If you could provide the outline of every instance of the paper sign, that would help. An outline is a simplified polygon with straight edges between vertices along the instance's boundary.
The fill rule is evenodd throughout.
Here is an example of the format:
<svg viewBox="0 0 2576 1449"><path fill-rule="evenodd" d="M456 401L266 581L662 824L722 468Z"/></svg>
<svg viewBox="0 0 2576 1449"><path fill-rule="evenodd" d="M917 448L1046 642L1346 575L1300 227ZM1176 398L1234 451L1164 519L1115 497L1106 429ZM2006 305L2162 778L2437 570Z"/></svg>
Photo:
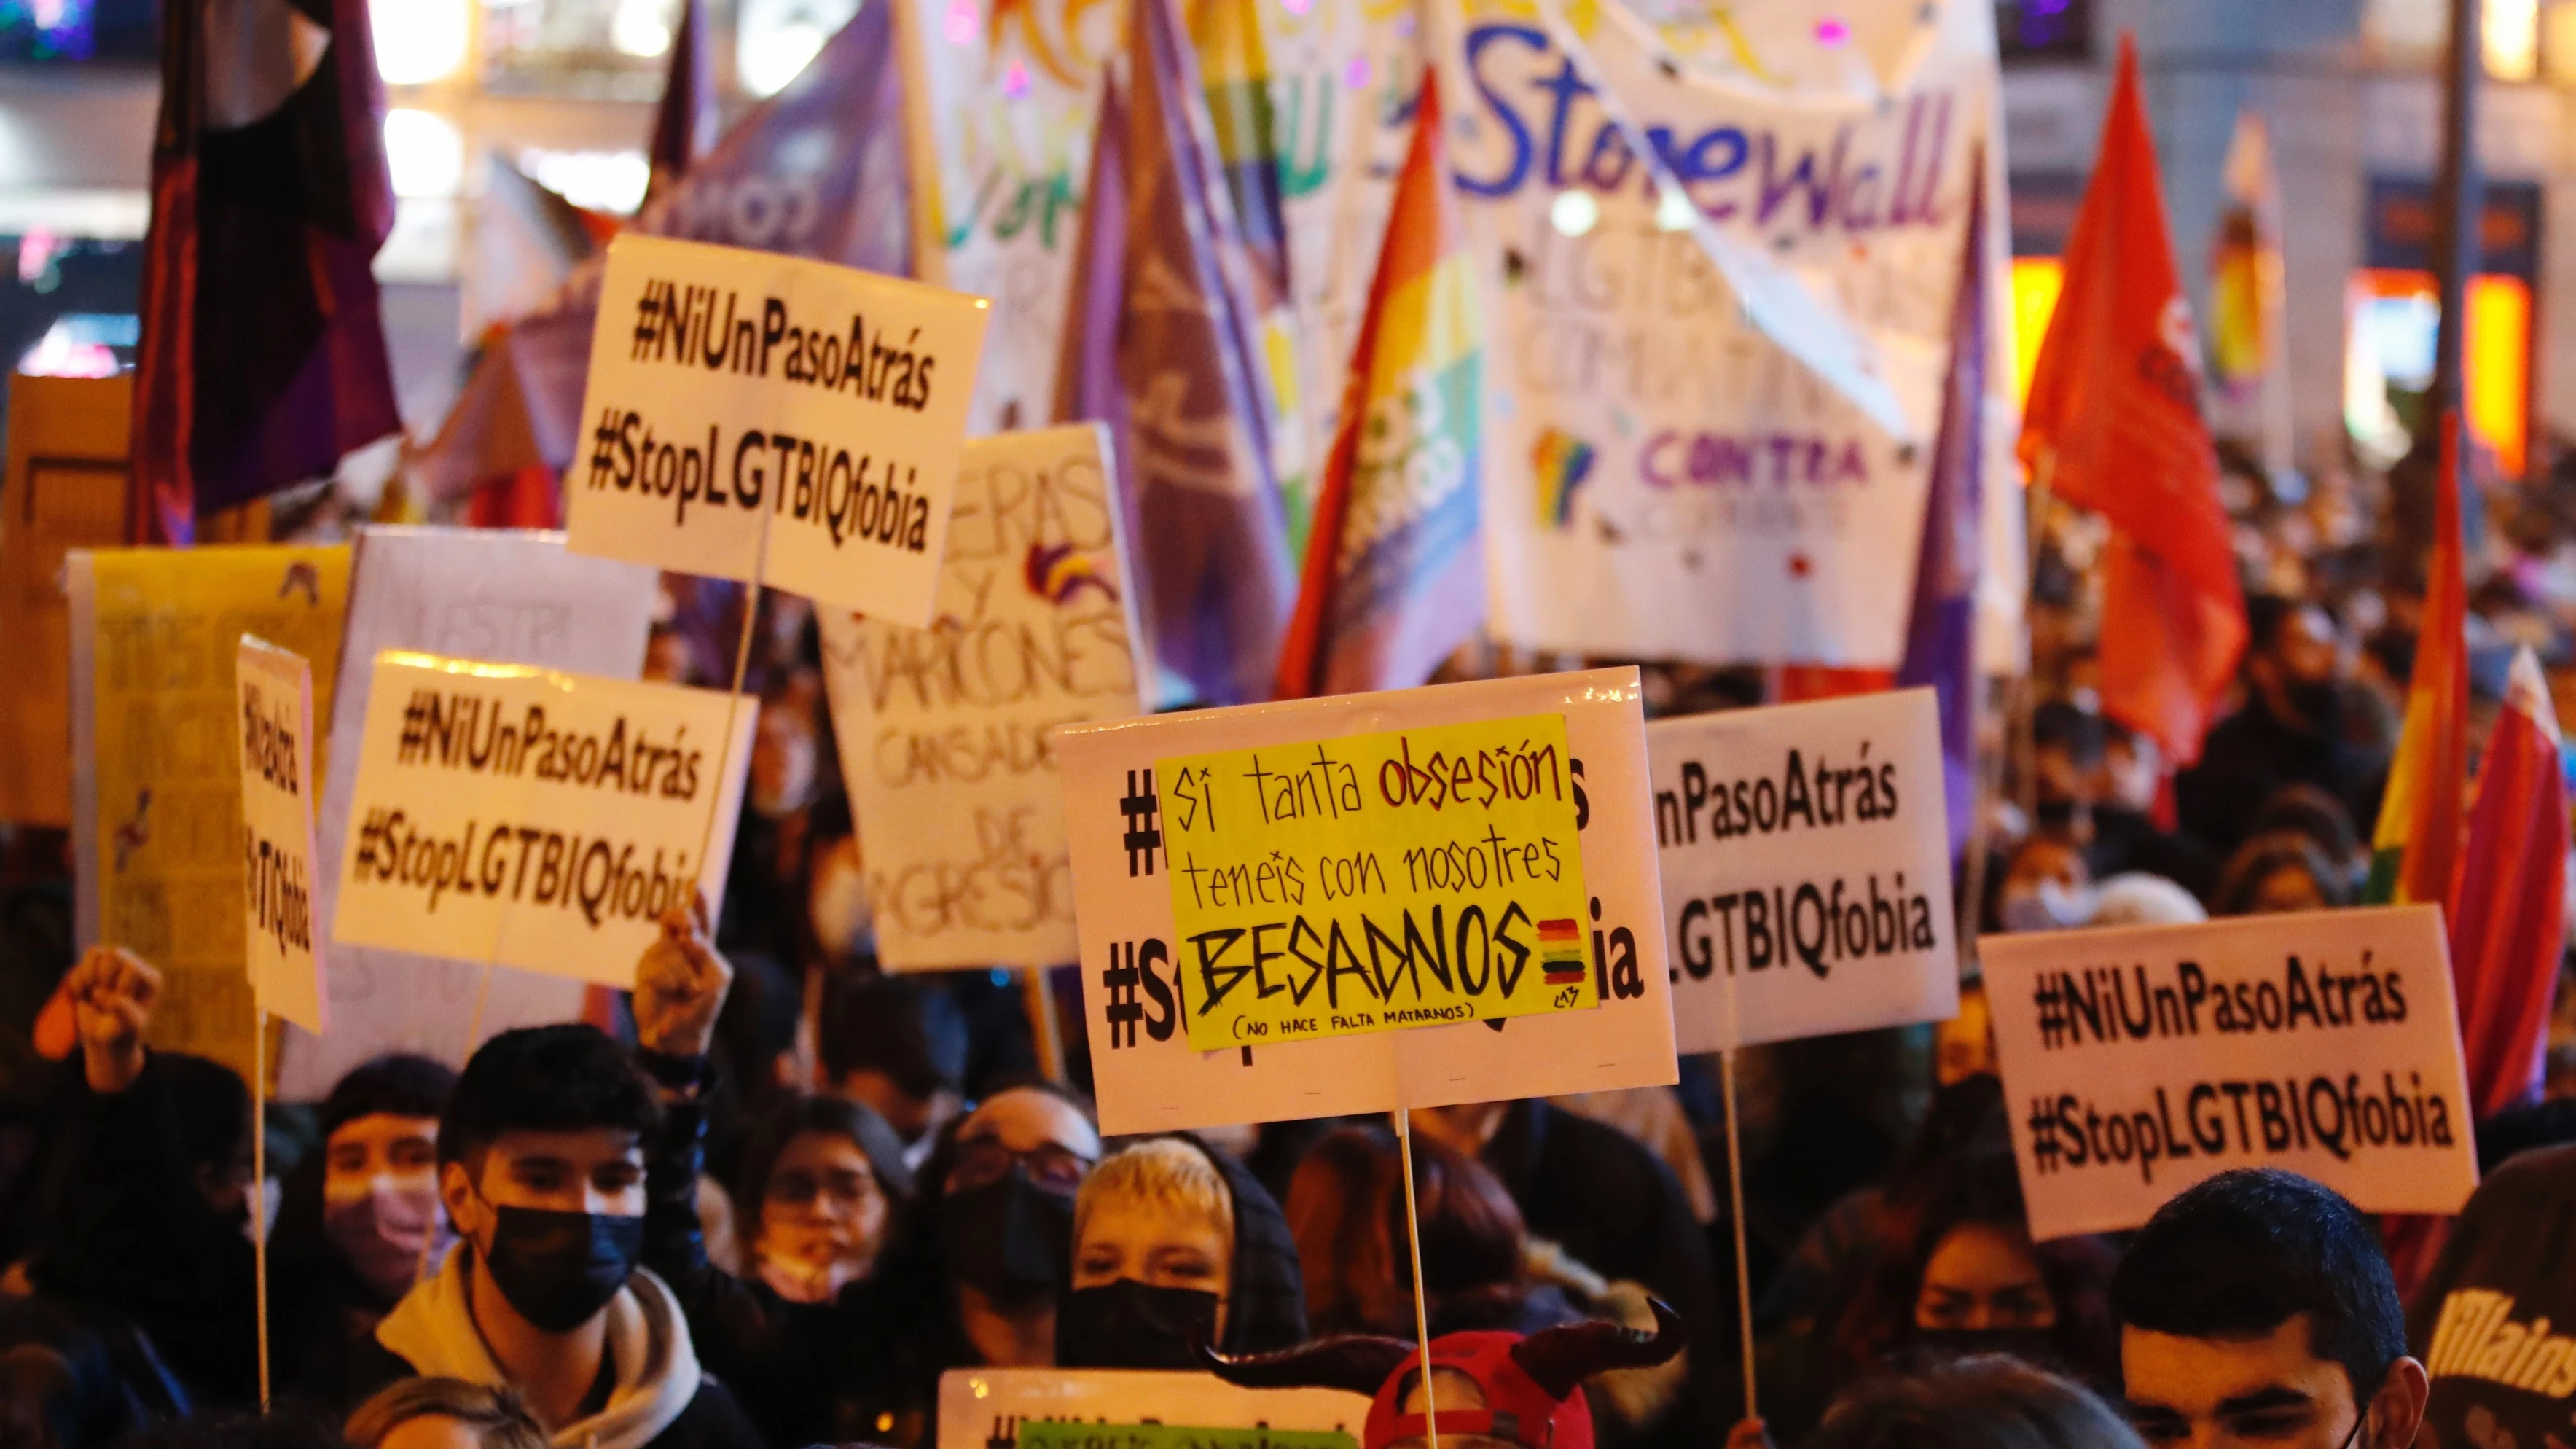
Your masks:
<svg viewBox="0 0 2576 1449"><path fill-rule="evenodd" d="M588 438L566 480L571 548L692 573L764 582L874 616L923 627L930 623L966 417L989 311L983 299L817 261L625 233L609 249L582 415Z"/></svg>
<svg viewBox="0 0 2576 1449"><path fill-rule="evenodd" d="M243 893L236 659L240 636L252 634L310 660L317 706L332 697L348 581L349 551L345 546L197 546L72 552L65 567L71 598L77 934L81 944L107 943L131 950L163 971L166 985L147 1040L155 1048L208 1056L250 1076L254 1012L240 912Z"/></svg>
<svg viewBox="0 0 2576 1449"><path fill-rule="evenodd" d="M1666 1084L1677 1079L1637 672L1621 669L1498 680L1199 712L1065 728L1057 736L1071 836L1087 1023L1104 1133L1118 1134ZM1176 831L1190 809L1172 762L1256 750L1312 760L1318 743L1512 721L1511 743L1533 738L1518 723L1540 715L1562 719L1558 772L1572 801L1576 848L1558 845L1559 868L1577 868L1587 895L1576 910L1576 944L1597 1009L1565 1011L1197 1050L1191 1028L1232 965L1251 962L1250 942L1211 942L1204 963L1176 917L1174 872L1191 860ZM1495 1001L1508 964L1520 963L1498 916L1450 904L1435 927L1417 903L1413 938L1373 906L1382 940L1347 920L1338 949L1323 916L1339 903L1306 861L1308 932L1295 934L1297 949L1340 970L1318 984L1289 950L1297 910L1284 910L1264 945L1272 990L1307 992L1303 1011L1323 1019L1384 1009L1369 951L1393 980L1398 957L1413 956L1392 1007L1410 1006L1415 970L1432 987L1442 958L1471 1001ZM1415 837L1396 827L1357 840L1387 874L1388 897L1368 877L1366 901L1391 897ZM1508 933L1528 953L1515 992L1544 992L1545 952L1534 917ZM1358 783L1369 792L1362 814L1389 813L1378 771L1374 757ZM1406 811L1430 814L1421 780L1405 776ZM1546 860L1517 857L1523 879ZM1480 976L1458 974L1462 956Z"/></svg>
<svg viewBox="0 0 2576 1449"><path fill-rule="evenodd" d="M1208 1050L1596 1006L1579 920L1586 909L1577 810L1562 715L1546 714L1158 759L1143 788L1164 792L1164 866L1169 877L1180 975L1198 990L1178 993L1192 1047Z"/></svg>
<svg viewBox="0 0 2576 1449"><path fill-rule="evenodd" d="M657 934L657 916L703 893L710 904L720 900L758 705L729 694L422 655L386 654L375 662L334 925L334 939L517 967L612 986L631 986L636 961Z"/></svg>
<svg viewBox="0 0 2576 1449"><path fill-rule="evenodd" d="M844 775L857 818L880 962L891 970L1062 964L1077 956L1062 793L1050 734L1058 723L1131 717L1138 712L1130 587L1101 429L1088 425L974 440L965 447L935 625L921 631L828 609L819 613L824 672Z"/></svg>
<svg viewBox="0 0 2576 1449"><path fill-rule="evenodd" d="M62 565L69 550L113 547L125 538L132 375L106 378L13 377L8 385L6 478L0 485L0 639L8 640L8 688L0 691L0 821L68 827L72 820L69 720L69 622Z"/></svg>
<svg viewBox="0 0 2576 1449"><path fill-rule="evenodd" d="M1264 1425L1227 1428L1150 1423L1095 1423L1037 1421L1021 1423L1017 1449L1357 1449L1357 1440L1348 1432L1283 1430Z"/></svg>
<svg viewBox="0 0 2576 1449"><path fill-rule="evenodd" d="M2332 1186L2365 1212L2450 1214L2461 1207L2477 1183L2471 1115L2439 909L2417 906L2260 916L2184 926L1985 936L1980 945L2004 1088L2034 1238L2135 1229L2176 1192L2228 1168L2273 1165Z"/></svg>
<svg viewBox="0 0 2576 1449"><path fill-rule="evenodd" d="M939 1393L937 1449L1017 1449L1032 1432L1050 1449L1188 1449L1188 1443L1212 1449L1261 1449L1258 1441L1244 1445L1238 1430L1274 1430L1273 1449L1291 1434L1300 1448L1330 1449L1307 1436L1335 1434L1355 1443L1371 1407L1367 1396L1329 1388L1255 1389L1236 1386L1205 1372L960 1368L942 1374ZM1209 1436L1184 1443L1159 1437L1131 1440L1127 1435L1156 1435L1192 1432ZM1087 1433L1115 1435L1077 1444L1066 1436L1077 1425ZM1171 1425L1224 1426L1198 1430L1172 1430Z"/></svg>
<svg viewBox="0 0 2576 1449"><path fill-rule="evenodd" d="M559 533L432 527L368 528L361 532L355 550L344 641L345 681L332 712L319 827L319 920L333 921L337 897L336 863L342 860L375 658L384 650L405 650L554 668L621 679L635 677L644 657L659 575L641 566L571 554ZM323 1098L346 1071L386 1051L415 1052L460 1067L477 1043L467 1035L478 1024L487 1033L578 1018L585 989L577 981L504 969L486 975L483 964L336 943L326 958L333 1030L321 1039L290 1033L280 1048L280 1097L291 1101Z"/></svg>
<svg viewBox="0 0 2576 1449"><path fill-rule="evenodd" d="M1672 957L1678 1048L1688 1053L1943 1019L1957 1014L1957 972L1939 725L1933 691L1916 690L1661 720L1648 725L1656 824Z"/></svg>
<svg viewBox="0 0 2576 1449"><path fill-rule="evenodd" d="M239 754L248 977L257 1007L318 1034L326 1029L328 1012L315 914L314 749L310 669L302 658L245 636L238 646L236 667L241 747Z"/></svg>

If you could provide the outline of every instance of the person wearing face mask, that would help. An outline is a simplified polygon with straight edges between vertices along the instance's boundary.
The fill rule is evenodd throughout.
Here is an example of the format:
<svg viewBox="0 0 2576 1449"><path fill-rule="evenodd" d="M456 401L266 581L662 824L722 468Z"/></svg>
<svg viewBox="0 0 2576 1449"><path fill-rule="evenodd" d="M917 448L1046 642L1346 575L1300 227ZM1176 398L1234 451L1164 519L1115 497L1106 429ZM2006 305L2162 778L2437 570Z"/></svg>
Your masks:
<svg viewBox="0 0 2576 1449"><path fill-rule="evenodd" d="M2013 851L1999 875L1994 924L2006 932L2024 932L2074 928L2088 923L2096 906L2084 853L2072 840L2046 831L2027 837Z"/></svg>
<svg viewBox="0 0 2576 1449"><path fill-rule="evenodd" d="M665 1122L648 1157L645 1263L670 1284L710 1370L734 1389L765 1439L774 1446L892 1440L899 1423L899 1397L884 1370L890 1308L869 1278L893 1217L913 1196L913 1179L893 1131L865 1107L834 1097L795 1096L773 1102L756 1118L738 1158L730 1191L750 1270L739 1278L710 1263L692 1191L701 1172L709 1081L707 1051L731 972L686 916L674 914L639 963L635 996L640 1058L661 1086Z"/></svg>
<svg viewBox="0 0 2576 1449"><path fill-rule="evenodd" d="M435 1157L437 1121L457 1076L447 1065L421 1056L391 1054L363 1063L338 1082L320 1109L321 1147L296 1165L285 1179L276 1226L270 1236L272 1344L278 1384L328 1401L347 1378L347 1353L415 1283L422 1268L440 1261L454 1239L438 1197Z"/></svg>
<svg viewBox="0 0 2576 1449"><path fill-rule="evenodd" d="M2176 776L2176 797L2183 829L2216 855L2230 855L2249 835L2254 814L2285 785L2307 784L2336 797L2355 821L2376 820L2388 765L2385 748L2360 739L2346 708L2346 656L2332 618L2319 605L2260 594L2247 600L2248 650L2244 665L2244 706L2210 730L2197 763Z"/></svg>
<svg viewBox="0 0 2576 1449"><path fill-rule="evenodd" d="M1278 1205L1243 1166L1184 1135L1144 1139L1107 1158L1085 1181L1075 1200L1072 1284L1055 1313L1055 1363L1064 1368L1195 1369L1202 1365L1199 1350L1212 1347L1231 1355L1280 1351L1305 1341L1306 1323L1298 1248Z"/></svg>
<svg viewBox="0 0 2576 1449"><path fill-rule="evenodd" d="M234 1405L256 1402L254 1254L248 1235L250 1097L231 1070L198 1057L146 1050L142 1042L165 985L160 971L124 950L95 946L67 974L59 992L71 1007L79 1052L66 1065L66 1100L50 1150L38 1240L26 1276L40 1296L82 1309L101 1310L141 1327L199 1404Z"/></svg>
<svg viewBox="0 0 2576 1449"><path fill-rule="evenodd" d="M762 1441L728 1390L702 1371L690 1329L669 1286L640 1264L645 1234L645 1145L662 1123L656 1091L618 1044L589 1025L567 1024L505 1031L486 1042L467 1063L441 1117L436 1150L440 1196L459 1240L435 1276L413 1287L353 1354L346 1405L354 1406L400 1377L447 1377L516 1391L559 1449L754 1449Z"/></svg>

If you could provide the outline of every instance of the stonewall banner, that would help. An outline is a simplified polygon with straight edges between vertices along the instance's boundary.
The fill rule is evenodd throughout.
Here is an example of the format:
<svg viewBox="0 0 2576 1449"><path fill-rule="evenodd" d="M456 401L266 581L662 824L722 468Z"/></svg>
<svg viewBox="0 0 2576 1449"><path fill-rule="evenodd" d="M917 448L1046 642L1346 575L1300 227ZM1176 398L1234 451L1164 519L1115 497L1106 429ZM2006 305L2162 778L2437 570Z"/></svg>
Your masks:
<svg viewBox="0 0 2576 1449"><path fill-rule="evenodd" d="M2172 1195L2224 1169L2279 1166L2332 1186L2367 1212L2447 1214L2458 1211L2477 1183L2473 1128L2439 909L2411 906L2263 916L2172 927L2055 932L1983 938L1980 947L2006 1099L2034 1239L2137 1228Z"/></svg>
<svg viewBox="0 0 2576 1449"><path fill-rule="evenodd" d="M962 1368L943 1373L940 1384L938 1449L1356 1449L1371 1404L1366 1396L1329 1388L1250 1389L1199 1372Z"/></svg>
<svg viewBox="0 0 2576 1449"><path fill-rule="evenodd" d="M829 610L820 613L824 670L845 778L861 838L880 960L890 970L1061 964L1077 956L1064 810L1051 733L1060 724L1138 714L1132 595L1102 428L1084 425L977 440L964 450L936 621L922 631Z"/></svg>
<svg viewBox="0 0 2576 1449"><path fill-rule="evenodd" d="M163 970L167 984L148 1039L152 1048L206 1055L251 1076L254 1010L241 912L245 892L237 657L241 635L252 634L310 661L317 709L333 697L350 571L346 546L207 546L184 549L74 550L65 563L70 595L74 829L78 941L122 946ZM316 768L328 769L327 751L317 751Z"/></svg>
<svg viewBox="0 0 2576 1449"><path fill-rule="evenodd" d="M1832 22L1761 27L1704 50L1678 50L1621 6L1530 6L1523 0L1447 0L1444 89L1457 111L1450 156L1492 314L1486 512L1494 630L1527 648L1692 659L1892 667L1901 652L1978 151L1997 73L1987 7L1877 0L1840 8Z"/></svg>
<svg viewBox="0 0 2576 1449"><path fill-rule="evenodd" d="M721 899L757 705L736 695L424 655L388 653L375 660L333 930L334 941L419 952L626 987L665 909Z"/></svg>
<svg viewBox="0 0 2576 1449"><path fill-rule="evenodd" d="M1648 725L1656 825L1672 960L1678 1050L1689 1053L1949 1018L1957 1010L1957 971L1939 724L1933 690L1920 689L1785 706L1666 719Z"/></svg>
<svg viewBox="0 0 2576 1449"><path fill-rule="evenodd" d="M314 908L317 853L314 830L315 767L311 674L302 658L245 635L238 645L236 670L240 729L240 774L247 972L256 1006L319 1035L326 1029L328 1012Z"/></svg>
<svg viewBox="0 0 2576 1449"><path fill-rule="evenodd" d="M566 481L568 536L572 549L687 572L765 582L828 603L911 625L929 624L969 401L990 309L984 299L814 261L625 233L610 245L582 414L588 439Z"/></svg>
<svg viewBox="0 0 2576 1449"><path fill-rule="evenodd" d="M1057 733L1078 906L1086 1017L1105 1132L1116 1134L1666 1084L1676 1075L1637 673L1619 669L1438 686L1069 727Z"/></svg>

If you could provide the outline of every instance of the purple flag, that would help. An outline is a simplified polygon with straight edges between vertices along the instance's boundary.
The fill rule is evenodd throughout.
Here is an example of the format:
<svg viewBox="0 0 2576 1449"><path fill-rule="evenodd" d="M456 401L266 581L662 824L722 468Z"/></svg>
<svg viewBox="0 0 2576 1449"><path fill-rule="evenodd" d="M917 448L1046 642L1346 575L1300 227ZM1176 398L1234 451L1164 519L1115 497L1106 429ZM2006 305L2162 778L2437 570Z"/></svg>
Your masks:
<svg viewBox="0 0 2576 1449"><path fill-rule="evenodd" d="M1983 181L1974 191L1951 327L1952 349L1926 502L1923 534L1905 652L1896 675L1900 687L1931 686L1936 690L1942 741L1950 845L1954 855L1967 846L1977 806L1974 633L1982 516L1988 308Z"/></svg>
<svg viewBox="0 0 2576 1449"><path fill-rule="evenodd" d="M1158 671L1203 703L1234 704L1268 699L1296 585L1258 390L1264 364L1242 300L1228 289L1217 250L1230 222L1195 59L1170 0L1141 0L1130 28L1129 94L1110 86L1098 130L1059 391L1060 417L1108 421L1117 445L1123 502L1137 544L1142 625Z"/></svg>
<svg viewBox="0 0 2576 1449"><path fill-rule="evenodd" d="M679 22L669 51L669 68L648 149L651 171L647 195L657 192L685 175L716 137L720 117L714 82L713 53L706 30L704 0L681 0Z"/></svg>

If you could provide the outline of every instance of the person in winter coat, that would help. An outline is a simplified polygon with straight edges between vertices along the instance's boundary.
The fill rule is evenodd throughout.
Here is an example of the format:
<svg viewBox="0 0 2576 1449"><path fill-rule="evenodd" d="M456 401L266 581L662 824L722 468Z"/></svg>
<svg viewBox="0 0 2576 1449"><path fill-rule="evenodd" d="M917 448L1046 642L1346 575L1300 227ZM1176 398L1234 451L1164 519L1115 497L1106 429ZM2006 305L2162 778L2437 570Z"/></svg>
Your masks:
<svg viewBox="0 0 2576 1449"><path fill-rule="evenodd" d="M1064 1368L1197 1369L1205 1347L1239 1355L1285 1349L1306 1340L1306 1319L1297 1246L1279 1206L1243 1166L1190 1137L1178 1135L1144 1139L1105 1159L1084 1182L1075 1199L1072 1278L1055 1317L1056 1364Z"/></svg>

